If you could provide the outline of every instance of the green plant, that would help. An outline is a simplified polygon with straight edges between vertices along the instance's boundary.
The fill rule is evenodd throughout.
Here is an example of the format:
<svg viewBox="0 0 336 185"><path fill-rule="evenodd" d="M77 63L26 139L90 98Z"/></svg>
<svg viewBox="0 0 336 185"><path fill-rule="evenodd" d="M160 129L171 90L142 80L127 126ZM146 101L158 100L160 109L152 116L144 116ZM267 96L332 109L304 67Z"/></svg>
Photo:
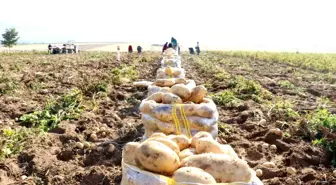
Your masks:
<svg viewBox="0 0 336 185"><path fill-rule="evenodd" d="M2 74L0 77L0 95L5 94L11 93L12 91L18 87L18 83L13 79L12 79L8 77L4 75L6 74Z"/></svg>
<svg viewBox="0 0 336 185"><path fill-rule="evenodd" d="M270 117L273 116L279 119L281 118L285 118L285 120L290 119L290 120L294 119L298 119L300 116L300 114L292 108L295 106L289 101L287 100L278 99L275 104L270 103L268 104L269 108L268 116Z"/></svg>
<svg viewBox="0 0 336 185"><path fill-rule="evenodd" d="M114 68L112 70L112 82L116 84L121 84L125 81L134 80L138 78L138 75L136 69L135 71L135 66L128 66L124 64L120 67Z"/></svg>
<svg viewBox="0 0 336 185"><path fill-rule="evenodd" d="M56 128L59 122L63 120L66 120L78 118L80 114L84 108L81 104L82 100L82 95L81 91L75 90L74 91L61 97L58 101L54 101L47 103L43 110L34 111L33 113L22 115L19 119L20 123L30 127L39 128L44 131L48 131L51 129Z"/></svg>
<svg viewBox="0 0 336 185"><path fill-rule="evenodd" d="M10 128L2 130L2 132L0 138L0 160L7 157L20 153L24 147L27 143L29 139L40 133L40 131L35 129L30 129L23 127L22 128L12 129Z"/></svg>
<svg viewBox="0 0 336 185"><path fill-rule="evenodd" d="M233 129L231 125L225 123L219 122L218 124L219 136L223 137L227 135L231 135L230 134L232 130Z"/></svg>
<svg viewBox="0 0 336 185"><path fill-rule="evenodd" d="M295 87L294 84L293 85L290 81L286 80L280 80L282 81L278 81L278 85L283 88L292 89L296 88Z"/></svg>
<svg viewBox="0 0 336 185"><path fill-rule="evenodd" d="M210 96L217 105L222 105L228 107L237 107L243 104L243 102L235 96L234 92L230 91L231 90L227 90L222 92L221 92Z"/></svg>
<svg viewBox="0 0 336 185"><path fill-rule="evenodd" d="M318 110L308 115L307 115L309 130L311 131L310 136L313 140L313 144L320 145L326 148L332 155L332 160L331 162L335 167L336 165L336 115L331 113L326 109L322 108L319 108Z"/></svg>

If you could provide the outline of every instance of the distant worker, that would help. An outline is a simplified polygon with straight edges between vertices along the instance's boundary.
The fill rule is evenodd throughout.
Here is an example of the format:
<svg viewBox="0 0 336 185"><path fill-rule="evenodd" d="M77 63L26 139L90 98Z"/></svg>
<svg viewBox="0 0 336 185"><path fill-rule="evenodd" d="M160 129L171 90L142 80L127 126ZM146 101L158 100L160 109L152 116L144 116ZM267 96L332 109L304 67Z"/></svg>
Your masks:
<svg viewBox="0 0 336 185"><path fill-rule="evenodd" d="M162 52L163 54L164 52L168 47L168 42L166 42L163 47Z"/></svg>
<svg viewBox="0 0 336 185"><path fill-rule="evenodd" d="M178 44L178 53L180 56L180 46Z"/></svg>
<svg viewBox="0 0 336 185"><path fill-rule="evenodd" d="M48 46L48 53L50 54L52 49L52 45L50 43Z"/></svg>
<svg viewBox="0 0 336 185"><path fill-rule="evenodd" d="M117 46L117 61L120 61L120 48L121 47Z"/></svg>
<svg viewBox="0 0 336 185"><path fill-rule="evenodd" d="M168 48L173 48L173 44L171 43L169 43L168 46Z"/></svg>
<svg viewBox="0 0 336 185"><path fill-rule="evenodd" d="M198 56L200 53L200 51L199 42L197 42L197 46L195 48Z"/></svg>
<svg viewBox="0 0 336 185"><path fill-rule="evenodd" d="M137 51L140 56L142 52L142 47L141 46L137 46Z"/></svg>
<svg viewBox="0 0 336 185"><path fill-rule="evenodd" d="M128 50L129 53L132 53L133 51L132 45L129 45Z"/></svg>
<svg viewBox="0 0 336 185"><path fill-rule="evenodd" d="M173 37L172 36L171 41L172 45L175 50L177 50L177 40Z"/></svg>

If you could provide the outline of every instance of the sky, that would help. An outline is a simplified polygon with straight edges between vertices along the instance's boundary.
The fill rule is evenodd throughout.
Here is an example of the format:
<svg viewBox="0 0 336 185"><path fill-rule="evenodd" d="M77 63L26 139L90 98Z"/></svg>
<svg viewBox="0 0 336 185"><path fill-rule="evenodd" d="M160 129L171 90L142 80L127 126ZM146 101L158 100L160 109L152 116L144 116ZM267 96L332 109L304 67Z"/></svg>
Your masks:
<svg viewBox="0 0 336 185"><path fill-rule="evenodd" d="M71 40L78 42L143 42L163 44L173 36L183 45L195 46L197 41L202 45L221 47L228 49L285 50L336 51L336 13L335 9L336 1L332 0L206 0L171 0L167 1L157 0L61 0L54 1L36 0L0 0L0 30L1 34L7 27L15 27L19 32L21 42L64 42Z"/></svg>

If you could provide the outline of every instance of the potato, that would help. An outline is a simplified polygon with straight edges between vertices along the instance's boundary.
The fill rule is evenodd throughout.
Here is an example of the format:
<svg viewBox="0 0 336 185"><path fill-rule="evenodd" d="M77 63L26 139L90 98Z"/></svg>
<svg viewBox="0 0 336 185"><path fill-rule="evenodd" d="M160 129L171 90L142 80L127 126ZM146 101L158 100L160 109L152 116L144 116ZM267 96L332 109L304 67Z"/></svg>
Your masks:
<svg viewBox="0 0 336 185"><path fill-rule="evenodd" d="M153 83L156 85L162 87L170 87L174 85L175 83L175 79L171 78L173 79L158 79Z"/></svg>
<svg viewBox="0 0 336 185"><path fill-rule="evenodd" d="M157 141L147 141L141 144L140 145L137 149L135 153L136 154L135 156L138 162L145 168L151 171L169 175L173 174L179 167L180 165L180 161L178 155L166 145Z"/></svg>
<svg viewBox="0 0 336 185"><path fill-rule="evenodd" d="M189 123L190 123L192 128L195 128L201 131L207 131L207 132L214 127L217 123L218 118L217 117L209 118L205 118L197 116L188 116Z"/></svg>
<svg viewBox="0 0 336 185"><path fill-rule="evenodd" d="M172 90L168 87L162 87L160 91L160 92L165 93L170 93L171 91Z"/></svg>
<svg viewBox="0 0 336 185"><path fill-rule="evenodd" d="M153 111L157 105L157 103L153 100L143 100L140 105L140 108L139 108L142 114L143 113L153 113Z"/></svg>
<svg viewBox="0 0 336 185"><path fill-rule="evenodd" d="M182 99L178 96L172 93L163 93L162 100L163 103L166 104L181 104L183 103Z"/></svg>
<svg viewBox="0 0 336 185"><path fill-rule="evenodd" d="M135 161L135 153L140 144L141 143L135 142L128 142L123 148L122 152L122 156L123 160L126 164L135 165L137 165Z"/></svg>
<svg viewBox="0 0 336 185"><path fill-rule="evenodd" d="M198 139L203 138L209 138L213 139L212 135L210 133L202 131L199 132L193 136L192 140L191 141L191 147L195 148L196 143Z"/></svg>
<svg viewBox="0 0 336 185"><path fill-rule="evenodd" d="M192 90L192 88L196 87L196 84L194 80L188 80L186 84L186 87L191 90Z"/></svg>
<svg viewBox="0 0 336 185"><path fill-rule="evenodd" d="M157 122L161 122L159 120L152 116L147 114L142 114L142 122L144 125L145 130L157 130L159 129L157 124L159 123Z"/></svg>
<svg viewBox="0 0 336 185"><path fill-rule="evenodd" d="M186 82L187 82L185 78L176 78L175 80L175 84L186 84Z"/></svg>
<svg viewBox="0 0 336 185"><path fill-rule="evenodd" d="M216 114L216 109L215 109L210 105L206 104L203 104L199 105L197 110L196 111L196 115L201 116L199 117L210 118L214 117L215 112Z"/></svg>
<svg viewBox="0 0 336 185"><path fill-rule="evenodd" d="M151 137L147 139L147 141L151 141L152 140L157 141L164 144L170 148L171 149L178 154L179 154L180 150L178 145L173 141L168 138L156 137Z"/></svg>
<svg viewBox="0 0 336 185"><path fill-rule="evenodd" d="M216 184L216 180L208 173L199 168L191 167L183 167L174 172L174 174L172 178L178 183L186 183L186 182L190 183L209 184Z"/></svg>
<svg viewBox="0 0 336 185"><path fill-rule="evenodd" d="M185 158L186 158L192 155L196 155L196 149L192 148L188 148L186 149L185 149L179 153L179 157L181 161Z"/></svg>
<svg viewBox="0 0 336 185"><path fill-rule="evenodd" d="M180 76L184 71L182 68L174 68L173 71L173 75L176 77Z"/></svg>
<svg viewBox="0 0 336 185"><path fill-rule="evenodd" d="M166 134L171 134L176 133L176 129L175 124L168 123L166 122L159 121L158 123L157 121L157 126L161 132L164 132Z"/></svg>
<svg viewBox="0 0 336 185"><path fill-rule="evenodd" d="M148 86L148 96L151 96L153 94L161 91L161 87L156 86L154 85L150 85L152 86Z"/></svg>
<svg viewBox="0 0 336 185"><path fill-rule="evenodd" d="M196 114L197 110L199 105L195 104L184 104L183 106L185 114L187 115L185 116L192 116Z"/></svg>
<svg viewBox="0 0 336 185"><path fill-rule="evenodd" d="M214 139L210 138L202 138L198 139L195 146L197 154L206 153L225 154L226 154L234 158L238 157L234 150L233 149L230 145L222 145L215 141Z"/></svg>
<svg viewBox="0 0 336 185"><path fill-rule="evenodd" d="M152 138L165 138L166 140L167 137L164 133L160 132L156 132L154 133L149 137Z"/></svg>
<svg viewBox="0 0 336 185"><path fill-rule="evenodd" d="M172 115L172 105L167 104L163 104L159 106L157 106L154 110L154 111L156 118L162 121L169 122L173 120Z"/></svg>
<svg viewBox="0 0 336 185"><path fill-rule="evenodd" d="M203 98L205 97L207 93L207 90L203 85L199 85L192 89L191 94L191 95L188 100L189 101L191 101L195 103L199 103L202 102Z"/></svg>
<svg viewBox="0 0 336 185"><path fill-rule="evenodd" d="M193 155L186 158L181 162L181 167L195 167L200 168L214 177L218 184L219 183L242 182L250 182L253 175L253 171L249 168L248 164L244 160L237 158L233 158L228 155L224 154L219 154L207 153L205 154Z"/></svg>
<svg viewBox="0 0 336 185"><path fill-rule="evenodd" d="M186 85L182 84L177 84L171 87L171 92L175 94L184 100L188 99L191 95L191 90L186 87Z"/></svg>
<svg viewBox="0 0 336 185"><path fill-rule="evenodd" d="M162 98L163 94L162 92L158 92L153 94L147 98L145 99L148 100L153 100L157 103L161 103L162 102Z"/></svg>
<svg viewBox="0 0 336 185"><path fill-rule="evenodd" d="M168 138L175 142L179 147L180 151L185 150L183 149L189 148L190 144L190 140L187 136L183 135L169 135Z"/></svg>

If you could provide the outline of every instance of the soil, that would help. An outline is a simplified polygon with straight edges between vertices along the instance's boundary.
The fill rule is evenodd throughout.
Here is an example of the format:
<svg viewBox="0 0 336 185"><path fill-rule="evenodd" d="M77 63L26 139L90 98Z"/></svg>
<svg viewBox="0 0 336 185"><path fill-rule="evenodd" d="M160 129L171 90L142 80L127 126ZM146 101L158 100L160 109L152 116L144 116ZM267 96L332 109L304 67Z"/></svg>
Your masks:
<svg viewBox="0 0 336 185"><path fill-rule="evenodd" d="M107 95L96 95L97 106L94 110L88 103L87 108L77 120L62 121L57 128L39 137L30 139L22 152L9 158L0 163L0 184L8 185L21 184L59 184L102 185L119 184L121 180L121 151L124 144L128 142L141 140L144 132L138 108L141 100L147 96L147 88L135 88L130 81L120 85L109 83ZM17 128L20 124L15 120L22 115L39 109L45 105L48 100L59 96L74 88L84 89L91 83L108 79L112 69L123 64L129 65L134 64L139 75L138 81L143 80L154 81L159 64L160 53L145 53L141 62L133 63L137 59L137 55L123 55L121 62L115 61L115 54L103 54L99 53L91 54L83 54L76 55L59 55L55 56L33 55L6 56L2 59L1 70L18 83L18 87L13 92L0 96L0 106L0 120L3 127ZM270 128L281 127L286 120L270 118L262 105L247 99L244 106L237 109L228 109L219 105L220 122L229 124L229 131L220 126L220 140L229 144L233 147L240 157L246 160L253 169L261 169L263 173L262 180L264 184L276 185L285 184L333 184L332 169L329 164L330 157L327 152L296 135L289 137L279 136L269 132ZM332 97L336 87L324 79L315 79L321 74L280 64L261 61L233 58L234 63L223 63L217 66L224 69L232 75L241 75L257 81L272 94L296 101L296 110L301 111L317 108L316 100L318 96ZM183 63L188 78L193 79L199 84L212 83L208 89L210 93L220 92L227 87L226 82L215 80L214 74L203 73L199 66L193 61L197 56L182 55ZM291 92L278 86L275 82L281 79L291 80L296 86L302 87L303 92ZM79 149L73 146L77 141L84 142L90 142L96 145L95 149ZM263 143L273 144L277 146L277 151L262 148ZM276 168L265 168L262 164L268 161L272 161L276 164ZM298 173L291 175L286 172L286 167L294 167ZM98 140L92 140L90 136L93 132L97 134ZM294 78L292 70L300 74L301 78ZM89 102L92 98L92 94L86 94L85 99ZM248 69L240 67L244 65L249 65ZM287 119L287 124L292 124Z"/></svg>

